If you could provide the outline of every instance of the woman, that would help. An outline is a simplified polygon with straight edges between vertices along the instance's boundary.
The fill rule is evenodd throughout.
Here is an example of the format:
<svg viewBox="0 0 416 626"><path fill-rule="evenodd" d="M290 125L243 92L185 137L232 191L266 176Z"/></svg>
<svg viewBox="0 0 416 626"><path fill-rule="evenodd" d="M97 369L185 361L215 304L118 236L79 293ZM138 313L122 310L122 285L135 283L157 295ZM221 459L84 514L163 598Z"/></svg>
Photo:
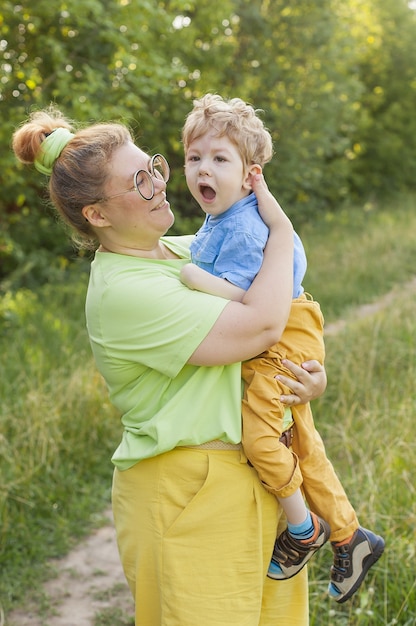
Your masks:
<svg viewBox="0 0 416 626"><path fill-rule="evenodd" d="M241 363L279 340L288 316L292 290L293 228L259 175L252 182L263 218L270 230L262 268L240 304L188 289L180 282L180 270L189 260L190 237L165 237L174 220L166 195L169 166L161 154L151 158L135 145L128 130L120 124L97 124L72 133L68 121L55 109L36 113L14 134L13 147L18 158L50 176L49 189L52 203L86 246L95 248L86 305L88 331L96 363L107 384L112 403L121 411L124 434L114 456L113 508L121 561L136 603L136 624L151 626L272 626L304 626L308 624L307 569L289 581L275 582L266 577L281 512L275 498L265 491L241 450ZM299 382L287 381L294 394L286 398L288 403L306 402L321 394L326 384L325 371L314 361L301 368L290 365Z"/></svg>

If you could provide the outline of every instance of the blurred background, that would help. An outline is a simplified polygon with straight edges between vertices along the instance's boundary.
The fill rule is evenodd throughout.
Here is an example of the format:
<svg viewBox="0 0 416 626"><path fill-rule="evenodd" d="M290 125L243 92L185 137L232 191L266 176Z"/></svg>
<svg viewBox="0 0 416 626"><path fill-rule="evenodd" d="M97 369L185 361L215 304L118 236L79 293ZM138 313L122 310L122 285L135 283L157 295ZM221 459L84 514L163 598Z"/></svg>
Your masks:
<svg viewBox="0 0 416 626"><path fill-rule="evenodd" d="M44 181L38 173L18 166L10 149L11 134L32 111L55 102L66 115L78 122L120 120L130 125L140 146L152 153L165 153L173 170L168 196L177 217L172 233L194 232L201 222L201 215L185 188L180 130L194 99L209 91L228 97L240 97L264 112L263 118L274 139L275 155L265 172L269 185L298 228L320 215L340 211L346 201L359 200L367 209L376 198L416 186L416 12L408 0L220 0L175 0L169 1L139 0L24 0L19 3L3 0L0 10L0 178L0 280L4 285L31 285L44 280L75 257L67 236L55 223L44 200Z"/></svg>

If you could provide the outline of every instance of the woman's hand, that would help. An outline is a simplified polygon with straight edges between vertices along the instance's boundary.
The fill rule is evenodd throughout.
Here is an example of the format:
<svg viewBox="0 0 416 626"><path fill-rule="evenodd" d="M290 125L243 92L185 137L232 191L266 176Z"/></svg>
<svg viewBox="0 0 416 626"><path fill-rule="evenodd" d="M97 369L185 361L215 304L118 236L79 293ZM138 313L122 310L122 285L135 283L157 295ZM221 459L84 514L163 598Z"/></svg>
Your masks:
<svg viewBox="0 0 416 626"><path fill-rule="evenodd" d="M297 380L281 375L275 377L292 390L292 394L280 396L281 401L289 406L293 406L299 404L305 404L319 397L325 391L327 383L327 378L325 368L317 360L305 361L300 367L288 359L282 361L282 364L290 370Z"/></svg>

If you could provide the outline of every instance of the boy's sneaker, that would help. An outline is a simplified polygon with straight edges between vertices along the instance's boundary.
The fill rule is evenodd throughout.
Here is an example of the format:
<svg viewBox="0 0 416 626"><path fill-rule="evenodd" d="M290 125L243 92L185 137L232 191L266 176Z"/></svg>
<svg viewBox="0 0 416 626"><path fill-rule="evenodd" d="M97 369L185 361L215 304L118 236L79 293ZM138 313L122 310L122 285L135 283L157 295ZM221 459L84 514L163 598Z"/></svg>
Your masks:
<svg viewBox="0 0 416 626"><path fill-rule="evenodd" d="M339 603L342 603L349 599L357 590L363 581L369 569L381 556L383 552L385 544L383 538L360 526L355 532L349 543L341 545L332 542L332 548L334 552L334 564L331 568L331 581L328 589L329 595Z"/></svg>
<svg viewBox="0 0 416 626"><path fill-rule="evenodd" d="M315 529L314 535L311 538L303 540L298 540L292 537L287 529L277 538L267 576L272 579L279 580L289 579L297 574L306 564L316 551L320 549L328 540L330 535L330 528L328 523L315 514L311 512L312 519Z"/></svg>

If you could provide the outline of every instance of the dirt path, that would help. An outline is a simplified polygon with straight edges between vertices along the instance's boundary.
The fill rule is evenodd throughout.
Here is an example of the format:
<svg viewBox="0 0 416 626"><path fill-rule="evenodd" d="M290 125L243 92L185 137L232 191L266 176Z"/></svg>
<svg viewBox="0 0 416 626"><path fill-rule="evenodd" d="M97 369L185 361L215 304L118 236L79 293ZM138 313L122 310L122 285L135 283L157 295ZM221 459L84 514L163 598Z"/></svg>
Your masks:
<svg viewBox="0 0 416 626"><path fill-rule="evenodd" d="M364 318L374 314L379 311L385 308L394 301L398 297L403 298L403 294L416 292L416 276L405 284L396 287L373 303L363 305L357 308L354 312L354 317ZM349 320L341 319L325 327L325 335L327 336L334 335L342 330Z"/></svg>
<svg viewBox="0 0 416 626"><path fill-rule="evenodd" d="M126 618L134 615L134 606L120 563L116 543L111 510L106 513L109 522L82 542L65 557L56 563L57 577L46 583L44 590L49 604L46 618L41 616L39 607L25 607L9 615L4 626L93 626L95 617L100 613L103 617L103 623L110 625L112 621L104 621L104 615L117 615Z"/></svg>
<svg viewBox="0 0 416 626"><path fill-rule="evenodd" d="M94 626L97 615L101 613L103 617L102 624L114 625L112 621L104 621L105 614L111 620L111 615L118 616L118 621L123 616L123 624L129 623L128 618L134 614L133 603L119 562L111 511L107 511L108 524L98 530L80 544L70 553L56 564L57 576L45 585L45 594L49 602L48 618L42 618L38 607L26 607L9 615L6 622L0 615L0 626ZM416 292L416 276L411 281L387 294L374 303L360 307L354 313L354 317L367 317L389 305L398 294L409 292ZM326 335L332 335L341 331L346 325L346 320L341 320L326 327Z"/></svg>

